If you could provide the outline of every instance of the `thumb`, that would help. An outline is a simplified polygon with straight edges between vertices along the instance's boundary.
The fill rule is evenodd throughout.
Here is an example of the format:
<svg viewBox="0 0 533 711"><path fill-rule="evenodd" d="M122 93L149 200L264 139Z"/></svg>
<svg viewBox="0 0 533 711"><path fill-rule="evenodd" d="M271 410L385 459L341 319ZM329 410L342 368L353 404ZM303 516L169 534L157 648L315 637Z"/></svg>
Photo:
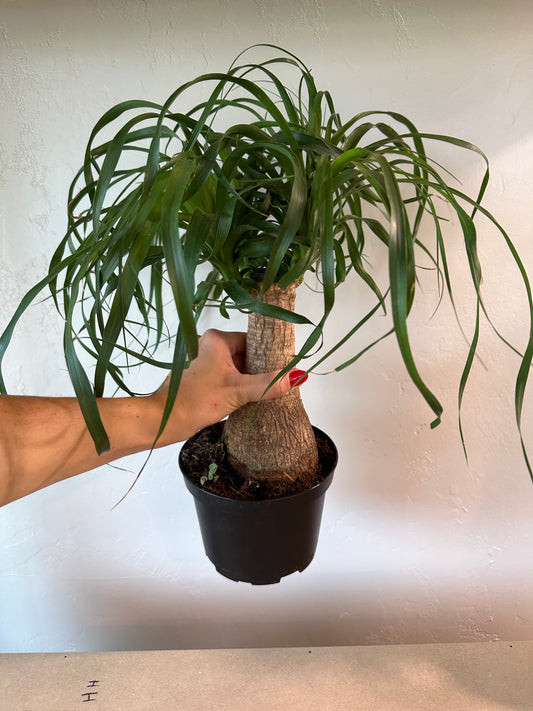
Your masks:
<svg viewBox="0 0 533 711"><path fill-rule="evenodd" d="M293 387L298 387L306 381L308 376L304 370L294 369L281 378L273 382L278 375L280 371L275 371L268 373L246 376L247 380L246 387L248 402L256 402L262 399L265 400L276 398L286 394Z"/></svg>

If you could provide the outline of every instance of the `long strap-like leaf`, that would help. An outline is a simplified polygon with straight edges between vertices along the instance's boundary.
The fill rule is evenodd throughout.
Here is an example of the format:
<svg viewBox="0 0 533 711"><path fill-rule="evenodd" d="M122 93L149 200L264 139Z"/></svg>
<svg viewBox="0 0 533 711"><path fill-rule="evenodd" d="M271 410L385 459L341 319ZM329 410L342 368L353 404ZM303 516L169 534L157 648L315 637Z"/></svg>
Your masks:
<svg viewBox="0 0 533 711"><path fill-rule="evenodd" d="M162 244L171 286L183 336L190 359L196 358L198 350L198 341L193 308L194 286L194 275L196 268L196 254L185 254L181 241L179 218L179 212L183 196L196 164L195 158L188 154L183 153L177 157L167 185L162 208L161 228Z"/></svg>

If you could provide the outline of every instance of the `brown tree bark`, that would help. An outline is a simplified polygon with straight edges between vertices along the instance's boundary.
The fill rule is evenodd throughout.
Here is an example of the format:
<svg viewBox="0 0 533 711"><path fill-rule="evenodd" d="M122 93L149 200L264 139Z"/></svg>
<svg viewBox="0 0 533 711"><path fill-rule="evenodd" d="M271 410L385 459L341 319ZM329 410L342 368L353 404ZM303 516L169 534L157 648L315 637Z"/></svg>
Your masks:
<svg viewBox="0 0 533 711"><path fill-rule="evenodd" d="M290 392L280 398L248 404L230 415L224 427L224 439L229 462L242 474L252 479L278 479L280 483L313 477L318 469L318 452L315 436L301 399L299 388L294 387ZM250 373L261 373L283 368L295 354L294 324L253 313L250 313L248 323L246 359L246 371ZM292 285L282 290L274 284L264 297L264 302L294 311L296 286Z"/></svg>

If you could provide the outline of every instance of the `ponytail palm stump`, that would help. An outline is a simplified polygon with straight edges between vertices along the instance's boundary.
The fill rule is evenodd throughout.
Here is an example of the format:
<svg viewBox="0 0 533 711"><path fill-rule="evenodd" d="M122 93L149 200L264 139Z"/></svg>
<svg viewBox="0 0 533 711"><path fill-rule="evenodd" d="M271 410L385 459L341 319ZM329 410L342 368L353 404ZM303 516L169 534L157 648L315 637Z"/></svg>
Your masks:
<svg viewBox="0 0 533 711"><path fill-rule="evenodd" d="M335 369L350 365L383 338L394 334L409 376L433 412L433 426L439 423L443 407L419 372L409 339L408 318L417 295L417 271L433 268L439 291L454 303L444 227L453 219L463 234L466 259L475 293L475 325L459 388L459 406L475 358L482 315L488 318L482 298L475 218L482 216L497 228L520 272L530 308L529 337L516 380L516 414L519 431L523 397L533 351L531 285L510 237L481 203L488 180L488 164L481 150L459 138L420 132L408 118L391 111L362 112L345 119L337 113L331 93L318 89L310 71L300 59L282 49L267 47L268 59L249 63L241 55L227 72L204 74L179 87L164 104L138 100L126 101L110 109L95 125L86 148L84 164L71 185L68 201L68 229L52 259L47 276L27 294L0 340L2 358L18 318L43 289L48 288L64 321L64 354L75 391L98 452L110 446L95 403L108 384L133 395L126 379L130 368L145 364L172 370L162 429L171 410L186 363L198 354L197 321L205 306L217 307L225 318L236 310L249 314L247 369L253 372L282 368L282 375L298 363L310 372L329 359L376 315L388 314L389 324L379 339L369 338L366 346ZM230 460L249 477L303 478L317 467L316 444L297 389L280 400L250 405L229 418L224 437ZM325 325L334 308L336 288L349 279L361 281L374 300L374 306L346 324L344 337L326 353L320 352ZM473 154L486 165L478 193L470 196L426 151L434 144ZM321 312L312 318L298 311L294 302L298 287L307 277L322 294ZM376 242L388 253L388 277L374 273L366 255ZM306 329L302 347L295 353L294 326ZM173 357L162 360L161 349L171 343ZM88 355L94 362L94 372L84 369Z"/></svg>

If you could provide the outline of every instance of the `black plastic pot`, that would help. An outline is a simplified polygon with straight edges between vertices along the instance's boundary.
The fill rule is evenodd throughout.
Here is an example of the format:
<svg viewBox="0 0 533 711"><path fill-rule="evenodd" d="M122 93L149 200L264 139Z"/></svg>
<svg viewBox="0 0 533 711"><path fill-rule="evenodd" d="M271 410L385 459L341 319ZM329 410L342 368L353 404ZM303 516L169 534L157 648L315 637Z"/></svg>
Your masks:
<svg viewBox="0 0 533 711"><path fill-rule="evenodd" d="M230 579L260 585L277 583L283 577L297 571L303 571L313 559L317 544L326 490L330 486L337 461L337 451L331 439L314 427L316 433L327 441L330 451L327 462L322 464L323 480L318 484L300 493L280 498L255 501L242 501L216 495L195 484L188 478L182 455L179 460L187 488L193 494L206 554L220 574ZM188 446L185 442L182 451Z"/></svg>

